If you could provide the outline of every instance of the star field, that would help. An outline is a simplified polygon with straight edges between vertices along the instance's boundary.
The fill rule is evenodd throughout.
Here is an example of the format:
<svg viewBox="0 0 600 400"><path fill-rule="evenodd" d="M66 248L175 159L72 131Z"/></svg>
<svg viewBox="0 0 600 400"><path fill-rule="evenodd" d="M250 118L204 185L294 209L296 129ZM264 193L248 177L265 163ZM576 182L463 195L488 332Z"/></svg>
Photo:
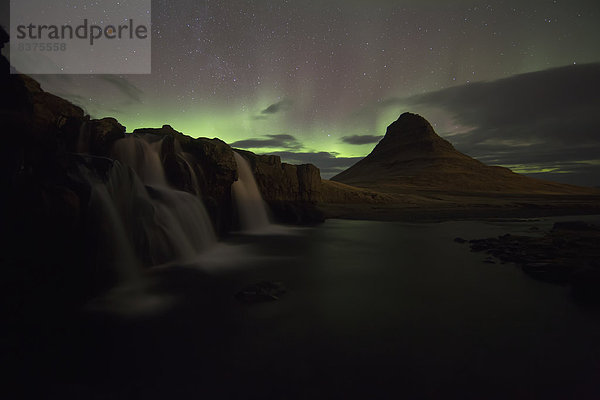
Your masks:
<svg viewBox="0 0 600 400"><path fill-rule="evenodd" d="M66 86L63 79L48 77L44 84L79 103L95 116L114 115L131 130L143 126L158 126L167 123L192 136L218 137L230 143L242 140L264 138L268 135L292 135L297 143L293 149L282 146L249 149L258 152L328 153L333 157L353 159L368 154L374 143L350 144L343 138L358 135L379 136L402 111L418 111L430 120L440 135L454 135L465 128L457 116L445 112L441 106L429 110L427 105L398 101L441 90L564 66L600 62L598 46L600 39L600 2L579 0L485 1L468 0L448 1L325 0L317 1L248 1L234 0L176 1L157 0L152 2L152 75L124 76L108 85L102 77L72 77ZM272 113L262 112L281 101L287 105ZM120 86L129 86L138 89L134 98Z"/></svg>

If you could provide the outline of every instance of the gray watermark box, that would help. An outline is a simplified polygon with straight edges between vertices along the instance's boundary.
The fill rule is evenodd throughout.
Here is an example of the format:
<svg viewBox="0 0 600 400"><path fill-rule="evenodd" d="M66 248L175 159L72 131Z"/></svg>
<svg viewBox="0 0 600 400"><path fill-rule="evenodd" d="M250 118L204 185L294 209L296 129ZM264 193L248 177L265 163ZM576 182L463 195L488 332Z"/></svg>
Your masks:
<svg viewBox="0 0 600 400"><path fill-rule="evenodd" d="M104 0L95 2L58 0L10 0L10 32L9 55L11 63L17 73L36 74L151 74L151 0Z"/></svg>

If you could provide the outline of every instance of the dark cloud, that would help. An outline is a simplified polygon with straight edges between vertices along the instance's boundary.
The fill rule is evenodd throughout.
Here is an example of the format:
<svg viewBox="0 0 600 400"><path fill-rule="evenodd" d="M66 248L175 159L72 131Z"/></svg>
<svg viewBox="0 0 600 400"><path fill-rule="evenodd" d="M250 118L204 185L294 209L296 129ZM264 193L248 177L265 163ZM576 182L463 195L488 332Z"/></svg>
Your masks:
<svg viewBox="0 0 600 400"><path fill-rule="evenodd" d="M270 105L265 109L260 112L263 114L274 114L279 113L279 112L288 110L291 106L292 102L287 99L285 99Z"/></svg>
<svg viewBox="0 0 600 400"><path fill-rule="evenodd" d="M535 173L524 173L527 175L533 177L557 182L573 184L583 186L591 186L600 188L598 177L600 176L600 166L596 165L564 164L565 165L560 165L561 171L557 172L552 171Z"/></svg>
<svg viewBox="0 0 600 400"><path fill-rule="evenodd" d="M360 145L378 143L384 136L366 135L354 135L352 136L343 136L340 140L345 143L355 145Z"/></svg>
<svg viewBox="0 0 600 400"><path fill-rule="evenodd" d="M130 100L137 102L142 102L143 91L135 85L126 79L116 75L98 75L99 79L100 79L114 86L115 87Z"/></svg>
<svg viewBox="0 0 600 400"><path fill-rule="evenodd" d="M122 114L125 109L129 106L136 103L143 103L144 92L126 78L115 75L79 75L57 74L49 74L45 75L38 75L34 78L39 81L43 89L47 90L56 95L72 102L82 108L94 118ZM110 95L110 100L103 104L97 100ZM99 80L102 84L98 85Z"/></svg>
<svg viewBox="0 0 600 400"><path fill-rule="evenodd" d="M421 110L441 108L453 115L458 123L473 128L467 132L450 136L456 148L489 164L543 166L553 165L566 167L567 163L578 167L559 171L565 174L559 179L564 182L570 179L582 184L583 180L575 175L587 176L584 183L594 186L600 184L600 176L596 172L583 174L584 170L593 171L590 163L581 163L600 159L600 63L581 65L575 65L519 75L495 81L474 83L412 97L403 101ZM390 103L401 103L396 99L390 99Z"/></svg>
<svg viewBox="0 0 600 400"><path fill-rule="evenodd" d="M121 110L114 108L100 107L96 106L92 103L87 98L71 93L64 93L57 91L52 94L54 94L60 97L69 101L75 105L83 109L84 113L88 115L93 119L102 118L107 115L114 115L120 112Z"/></svg>
<svg viewBox="0 0 600 400"><path fill-rule="evenodd" d="M334 152L299 152L287 151L285 152L273 152L267 154L279 155L282 159L282 161L293 164L304 164L308 163L313 164L320 169L321 175L324 179L328 179L350 167L363 158L364 157L338 157L338 154Z"/></svg>
<svg viewBox="0 0 600 400"><path fill-rule="evenodd" d="M275 135L267 135L262 138L254 138L237 141L230 144L232 147L245 149L264 148L282 148L292 150L299 150L302 146L298 140L294 136L285 134L277 134Z"/></svg>

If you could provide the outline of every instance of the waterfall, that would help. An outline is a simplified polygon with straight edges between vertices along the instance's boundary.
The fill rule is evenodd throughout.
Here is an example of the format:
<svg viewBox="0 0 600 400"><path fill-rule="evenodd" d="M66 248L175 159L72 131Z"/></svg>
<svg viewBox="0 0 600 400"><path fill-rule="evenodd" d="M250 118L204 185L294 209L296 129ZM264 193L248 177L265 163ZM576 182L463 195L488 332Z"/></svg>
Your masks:
<svg viewBox="0 0 600 400"><path fill-rule="evenodd" d="M91 192L89 208L94 216L93 224L99 227L100 234L96 243L98 247L96 252L98 257L104 258L103 262L113 267L121 283L130 284L138 283L140 276L140 269L139 262L135 255L133 247L129 238L117 207L110 194L106 184L100 183L93 183Z"/></svg>
<svg viewBox="0 0 600 400"><path fill-rule="evenodd" d="M208 215L201 201L195 196L189 193L162 187L151 187L147 189L151 192L155 212L156 230L161 233L162 239L158 244L169 243L167 252L175 259L184 261L193 259L198 254L207 249L216 242L216 237ZM155 258L165 257L160 253L155 254Z"/></svg>
<svg viewBox="0 0 600 400"><path fill-rule="evenodd" d="M190 174L192 185L194 192L198 195L201 193L196 173L191 163L195 163L196 161L193 155L182 151L178 157L185 162L186 165Z"/></svg>
<svg viewBox="0 0 600 400"><path fill-rule="evenodd" d="M108 171L108 176L101 180L90 169L82 168L82 176L91 188L89 208L92 216L91 229L95 230L100 242L96 262L114 267L123 283L131 282L141 269L141 264L147 267L173 262L183 263L193 261L199 254L212 246L217 240L211 221L200 198L193 194L176 190L168 185L161 159L162 139L156 140L152 137L146 138L131 135L115 142L111 153L115 159ZM194 191L200 192L194 175ZM192 166L186 161L188 168L193 172Z"/></svg>
<svg viewBox="0 0 600 400"><path fill-rule="evenodd" d="M136 185L134 193L136 200L129 199L128 203L135 206L128 210L124 218L135 215L132 227L135 233L134 238L139 253L143 255L147 264L155 265L173 261L189 261L216 242L216 236L209 217L201 200L193 194L173 189L167 184L165 172L161 160L162 139L148 142L155 137L138 137L133 135L116 142L113 148L114 156L135 170L143 185ZM199 191L196 183L194 190ZM190 171L194 169L188 164ZM184 157L178 154L179 159Z"/></svg>
<svg viewBox="0 0 600 400"><path fill-rule="evenodd" d="M162 139L152 143L150 143L142 138L132 135L127 135L129 136L118 140L114 143L112 151L114 158L133 168L144 184L153 185L167 186L165 174L160 155L160 148L162 143Z"/></svg>
<svg viewBox="0 0 600 400"><path fill-rule="evenodd" d="M120 283L128 285L137 284L141 277L141 268L139 260L136 256L134 247L128 231L128 222L122 218L122 202L119 197L115 197L115 193L119 192L119 187L115 186L119 181L120 172L123 168L119 163L97 157L89 156L83 159L87 161L79 165L78 173L71 177L90 188L89 202L87 206L85 224L85 232L92 247L89 254L93 257L90 261L96 268L112 270ZM107 179L101 180L92 165L101 165L102 162L111 162Z"/></svg>
<svg viewBox="0 0 600 400"><path fill-rule="evenodd" d="M266 205L262 198L249 164L246 159L236 152L233 153L237 164L238 174L238 180L232 184L232 193L237 206L240 220L241 230L249 232L256 232L261 230L270 226Z"/></svg>

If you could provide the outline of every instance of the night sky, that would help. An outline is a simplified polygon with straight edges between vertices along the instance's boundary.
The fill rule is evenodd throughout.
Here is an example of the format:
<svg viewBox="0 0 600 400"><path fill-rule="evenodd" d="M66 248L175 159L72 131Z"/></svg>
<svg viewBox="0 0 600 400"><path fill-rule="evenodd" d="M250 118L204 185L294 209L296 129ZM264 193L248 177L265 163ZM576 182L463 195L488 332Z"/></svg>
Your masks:
<svg viewBox="0 0 600 400"><path fill-rule="evenodd" d="M260 153L280 154L286 162L315 162L325 178L339 172L370 152L389 124L405 111L418 112L430 121L439 134L449 140L460 150L487 163L505 165L521 172L556 180L599 187L600 181L600 2L579 0L485 1L409 1L359 0L279 1L156 0L152 4L152 75L102 76L36 76L46 90L70 99L95 117L114 116L130 130L140 127L154 127L168 124L191 136L219 137L228 143ZM8 7L3 1L0 23L7 25Z"/></svg>

